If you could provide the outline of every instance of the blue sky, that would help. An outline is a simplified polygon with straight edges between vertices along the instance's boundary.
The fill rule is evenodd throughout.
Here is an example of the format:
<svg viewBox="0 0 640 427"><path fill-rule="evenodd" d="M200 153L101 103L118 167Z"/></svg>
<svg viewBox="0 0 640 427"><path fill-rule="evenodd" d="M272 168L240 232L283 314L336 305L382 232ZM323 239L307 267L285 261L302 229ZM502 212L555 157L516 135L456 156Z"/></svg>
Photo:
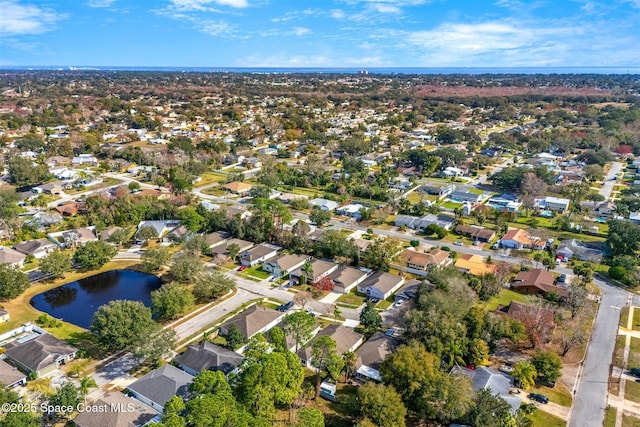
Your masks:
<svg viewBox="0 0 640 427"><path fill-rule="evenodd" d="M0 66L25 65L263 67L417 67L640 66L640 0L274 0L0 0Z"/></svg>

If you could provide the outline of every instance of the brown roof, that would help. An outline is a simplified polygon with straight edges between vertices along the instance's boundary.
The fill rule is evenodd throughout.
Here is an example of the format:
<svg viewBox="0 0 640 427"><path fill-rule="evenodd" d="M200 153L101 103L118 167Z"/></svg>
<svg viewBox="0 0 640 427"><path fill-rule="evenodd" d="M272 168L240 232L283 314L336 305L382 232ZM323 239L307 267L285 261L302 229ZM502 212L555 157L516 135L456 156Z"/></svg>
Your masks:
<svg viewBox="0 0 640 427"><path fill-rule="evenodd" d="M223 188L235 193L240 193L248 191L253 187L252 185L237 181L236 181L224 185Z"/></svg>
<svg viewBox="0 0 640 427"><path fill-rule="evenodd" d="M284 313L265 307L255 305L240 313L230 320L224 323L220 328L222 332L226 332L231 325L235 325L247 340L270 323L284 315Z"/></svg>
<svg viewBox="0 0 640 427"><path fill-rule="evenodd" d="M364 338L361 334L357 333L354 329L341 325L331 324L326 328L319 332L315 339L321 336L329 336L336 344L336 352L339 356L348 351ZM306 347L300 349L297 353L300 358L304 360L309 360L311 357L311 350L312 346L311 344Z"/></svg>
<svg viewBox="0 0 640 427"><path fill-rule="evenodd" d="M210 247L217 246L215 245L220 244L230 237L231 236L227 233L223 231L220 231L211 233L205 235L205 241L209 246Z"/></svg>
<svg viewBox="0 0 640 427"><path fill-rule="evenodd" d="M70 201L55 207L54 209L62 215L65 216L73 216L77 214L79 210L79 207L77 203L72 201Z"/></svg>
<svg viewBox="0 0 640 427"><path fill-rule="evenodd" d="M361 270L351 267L343 265L329 275L332 280L336 286L345 288L349 286L367 274L367 273Z"/></svg>
<svg viewBox="0 0 640 427"><path fill-rule="evenodd" d="M511 317L517 320L524 320L526 317L530 317L530 313L536 313L536 317L539 321L550 325L554 324L554 319L553 312L547 308L535 306L514 301L511 301L510 305L501 309L500 311L504 312Z"/></svg>
<svg viewBox="0 0 640 427"><path fill-rule="evenodd" d="M514 285L531 285L535 286L546 285L554 285L555 281L555 277L550 271L543 269L533 269L528 271L522 271L515 277L514 281Z"/></svg>
<svg viewBox="0 0 640 427"><path fill-rule="evenodd" d="M495 235L495 231L479 226L465 225L461 224L456 227L455 231L461 234L476 238L482 239L484 240L488 240L492 239Z"/></svg>
<svg viewBox="0 0 640 427"><path fill-rule="evenodd" d="M25 255L11 248L5 247L0 246L0 264L16 264L24 261L26 257Z"/></svg>
<svg viewBox="0 0 640 427"><path fill-rule="evenodd" d="M397 275L390 273L381 271L377 271L365 279L358 287L361 288L373 287L383 294L385 294L400 284L404 279Z"/></svg>
<svg viewBox="0 0 640 427"><path fill-rule="evenodd" d="M420 252L410 249L406 249L399 255L405 262L415 264L427 266L438 266L442 264L449 256L449 252L438 249L428 253Z"/></svg>
<svg viewBox="0 0 640 427"><path fill-rule="evenodd" d="M118 392L109 392L94 402L89 405L93 407L102 407L106 408L106 412L92 412L86 411L82 412L74 419L74 423L79 427L132 427L144 425L153 419L158 413L149 406L135 399Z"/></svg>
<svg viewBox="0 0 640 427"><path fill-rule="evenodd" d="M496 272L497 268L496 264L487 264L485 259L481 256L472 254L466 254L459 256L455 263L455 266L460 269L466 270L470 274L475 275L492 274Z"/></svg>
<svg viewBox="0 0 640 427"><path fill-rule="evenodd" d="M12 385L21 380L26 379L26 375L20 371L15 367L10 365L5 361L0 359L0 384L7 386Z"/></svg>
<svg viewBox="0 0 640 427"><path fill-rule="evenodd" d="M281 271L287 271L291 268L296 266L299 264L304 262L310 258L306 255L285 254L271 260L267 262L277 264Z"/></svg>
<svg viewBox="0 0 640 427"><path fill-rule="evenodd" d="M511 228L507 232L500 240L512 240L517 242L523 245L532 246L543 246L544 242L537 240L532 239L528 232L526 230L517 228Z"/></svg>

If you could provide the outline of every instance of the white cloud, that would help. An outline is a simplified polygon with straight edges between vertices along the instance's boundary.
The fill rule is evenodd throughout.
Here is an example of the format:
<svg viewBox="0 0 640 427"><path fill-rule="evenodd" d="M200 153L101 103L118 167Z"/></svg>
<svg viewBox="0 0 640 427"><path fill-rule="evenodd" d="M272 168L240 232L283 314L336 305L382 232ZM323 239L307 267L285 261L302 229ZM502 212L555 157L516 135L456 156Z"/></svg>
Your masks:
<svg viewBox="0 0 640 427"><path fill-rule="evenodd" d="M401 11L398 7L391 5L383 3L375 3L371 5L372 9L380 13L400 13Z"/></svg>
<svg viewBox="0 0 640 427"><path fill-rule="evenodd" d="M57 22L66 18L66 15L58 13L50 9L46 9L30 4L24 5L15 0L5 0L0 2L0 8L3 16L0 20L0 36L15 35L40 34L52 30L54 26Z"/></svg>
<svg viewBox="0 0 640 427"><path fill-rule="evenodd" d="M218 11L208 5L213 4L221 6L227 6L235 8L245 8L249 6L247 0L170 0L172 7L180 11Z"/></svg>
<svg viewBox="0 0 640 427"><path fill-rule="evenodd" d="M309 29L304 27L294 27L293 32L294 35L300 36L310 34L313 32Z"/></svg>
<svg viewBox="0 0 640 427"><path fill-rule="evenodd" d="M331 17L337 19L341 19L345 18L346 15L344 11L340 9L334 9L332 10L331 11Z"/></svg>
<svg viewBox="0 0 640 427"><path fill-rule="evenodd" d="M98 8L105 8L110 6L116 1L114 0L89 0L87 4L89 7Z"/></svg>
<svg viewBox="0 0 640 427"><path fill-rule="evenodd" d="M201 20L201 21L196 22L199 27L200 31L212 36L217 37L222 37L231 35L234 31L233 27L224 21Z"/></svg>

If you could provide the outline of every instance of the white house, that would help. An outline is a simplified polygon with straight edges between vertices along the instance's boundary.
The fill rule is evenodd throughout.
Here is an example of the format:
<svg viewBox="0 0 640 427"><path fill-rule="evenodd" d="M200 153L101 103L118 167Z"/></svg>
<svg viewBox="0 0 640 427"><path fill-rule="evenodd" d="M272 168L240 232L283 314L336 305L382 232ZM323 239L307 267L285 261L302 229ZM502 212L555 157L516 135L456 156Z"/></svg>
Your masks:
<svg viewBox="0 0 640 427"><path fill-rule="evenodd" d="M275 277L282 277L286 276L291 272L303 266L305 262L309 261L311 257L306 255L285 254L264 263L262 266L263 271L269 272Z"/></svg>
<svg viewBox="0 0 640 427"><path fill-rule="evenodd" d="M332 211L336 209L339 205L337 202L321 198L311 199L310 203L312 206L316 206L320 208L321 210L326 211Z"/></svg>
<svg viewBox="0 0 640 427"><path fill-rule="evenodd" d="M404 278L387 272L378 271L368 277L357 286L358 292L365 294L369 297L376 298L382 300L387 298L390 296L404 284Z"/></svg>
<svg viewBox="0 0 640 427"><path fill-rule="evenodd" d="M241 264L248 267L252 267L276 256L278 251L283 248L270 244L259 244L250 249L245 251L240 254L240 260Z"/></svg>
<svg viewBox="0 0 640 427"><path fill-rule="evenodd" d="M97 164L98 161L96 157L90 154L80 154L72 159L72 164L76 165L85 164Z"/></svg>

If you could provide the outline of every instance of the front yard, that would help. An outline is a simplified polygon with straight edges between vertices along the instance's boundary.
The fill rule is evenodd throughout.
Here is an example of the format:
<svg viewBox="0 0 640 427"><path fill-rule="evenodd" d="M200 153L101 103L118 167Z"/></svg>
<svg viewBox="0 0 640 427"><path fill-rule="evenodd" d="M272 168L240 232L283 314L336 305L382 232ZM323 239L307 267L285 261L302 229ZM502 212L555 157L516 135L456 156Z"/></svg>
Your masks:
<svg viewBox="0 0 640 427"><path fill-rule="evenodd" d="M257 279L264 280L270 277L271 273L266 272L262 270L262 265L257 265L259 266L250 267L241 272L240 275L241 275L250 279L254 278Z"/></svg>
<svg viewBox="0 0 640 427"><path fill-rule="evenodd" d="M365 303L366 295L358 293L356 288L354 287L348 294L344 294L338 298L337 303L341 305L355 308L360 306Z"/></svg>

